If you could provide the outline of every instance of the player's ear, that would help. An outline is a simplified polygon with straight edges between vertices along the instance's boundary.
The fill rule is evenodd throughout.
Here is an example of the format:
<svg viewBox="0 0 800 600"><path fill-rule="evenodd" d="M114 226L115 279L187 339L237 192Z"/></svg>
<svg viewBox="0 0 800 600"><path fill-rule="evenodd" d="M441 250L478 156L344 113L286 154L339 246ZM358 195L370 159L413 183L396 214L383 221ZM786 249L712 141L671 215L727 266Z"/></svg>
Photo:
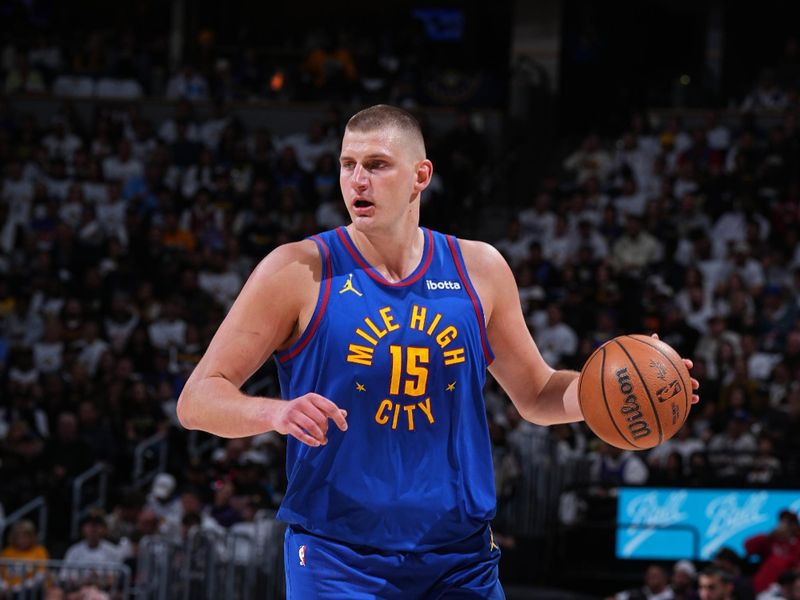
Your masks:
<svg viewBox="0 0 800 600"><path fill-rule="evenodd" d="M417 164L416 171L416 178L414 186L416 192L421 192L430 184L433 172L433 166L430 160L424 159Z"/></svg>

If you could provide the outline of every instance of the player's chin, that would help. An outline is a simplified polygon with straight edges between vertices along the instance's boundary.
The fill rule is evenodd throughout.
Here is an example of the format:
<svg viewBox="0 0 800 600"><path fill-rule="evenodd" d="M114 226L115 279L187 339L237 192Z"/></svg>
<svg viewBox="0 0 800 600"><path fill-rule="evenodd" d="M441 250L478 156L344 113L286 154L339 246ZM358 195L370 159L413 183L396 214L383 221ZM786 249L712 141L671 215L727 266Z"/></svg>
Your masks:
<svg viewBox="0 0 800 600"><path fill-rule="evenodd" d="M373 230L377 228L376 221L372 215L351 215L351 220L355 228L360 231L365 232Z"/></svg>

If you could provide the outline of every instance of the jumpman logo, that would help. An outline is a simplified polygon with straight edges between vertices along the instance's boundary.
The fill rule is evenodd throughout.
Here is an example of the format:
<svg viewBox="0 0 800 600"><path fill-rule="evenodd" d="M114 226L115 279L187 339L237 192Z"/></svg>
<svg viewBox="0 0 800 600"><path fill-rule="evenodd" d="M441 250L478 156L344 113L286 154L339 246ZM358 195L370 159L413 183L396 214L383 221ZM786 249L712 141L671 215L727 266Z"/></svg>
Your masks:
<svg viewBox="0 0 800 600"><path fill-rule="evenodd" d="M493 550L499 550L499 548L496 544L494 540L493 532L492 532L490 528L490 552Z"/></svg>
<svg viewBox="0 0 800 600"><path fill-rule="evenodd" d="M355 288L352 283L353 274L350 273L347 281L343 287L338 293L342 294L348 291L352 292L359 296L364 295Z"/></svg>

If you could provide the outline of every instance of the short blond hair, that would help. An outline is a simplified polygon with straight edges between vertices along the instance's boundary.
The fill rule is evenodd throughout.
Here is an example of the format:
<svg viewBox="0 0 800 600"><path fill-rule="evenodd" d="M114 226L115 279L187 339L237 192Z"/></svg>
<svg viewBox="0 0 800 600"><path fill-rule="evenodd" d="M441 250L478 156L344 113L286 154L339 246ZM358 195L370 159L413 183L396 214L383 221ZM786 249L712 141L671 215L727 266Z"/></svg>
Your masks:
<svg viewBox="0 0 800 600"><path fill-rule="evenodd" d="M419 121L409 112L401 108L384 104L378 104L362 110L352 116L347 123L346 130L357 132L365 132L388 128L394 128L408 135L412 143L419 144L425 157L425 145L421 127Z"/></svg>

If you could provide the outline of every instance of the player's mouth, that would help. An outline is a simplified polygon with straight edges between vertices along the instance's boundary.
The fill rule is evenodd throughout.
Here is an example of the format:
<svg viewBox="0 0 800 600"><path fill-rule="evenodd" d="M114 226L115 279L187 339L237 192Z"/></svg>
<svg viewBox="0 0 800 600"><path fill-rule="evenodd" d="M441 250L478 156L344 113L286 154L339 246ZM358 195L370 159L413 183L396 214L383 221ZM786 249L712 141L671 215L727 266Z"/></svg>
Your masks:
<svg viewBox="0 0 800 600"><path fill-rule="evenodd" d="M361 216L365 215L371 212L374 207L374 203L366 199L362 198L357 198L352 202L353 209L356 215Z"/></svg>

